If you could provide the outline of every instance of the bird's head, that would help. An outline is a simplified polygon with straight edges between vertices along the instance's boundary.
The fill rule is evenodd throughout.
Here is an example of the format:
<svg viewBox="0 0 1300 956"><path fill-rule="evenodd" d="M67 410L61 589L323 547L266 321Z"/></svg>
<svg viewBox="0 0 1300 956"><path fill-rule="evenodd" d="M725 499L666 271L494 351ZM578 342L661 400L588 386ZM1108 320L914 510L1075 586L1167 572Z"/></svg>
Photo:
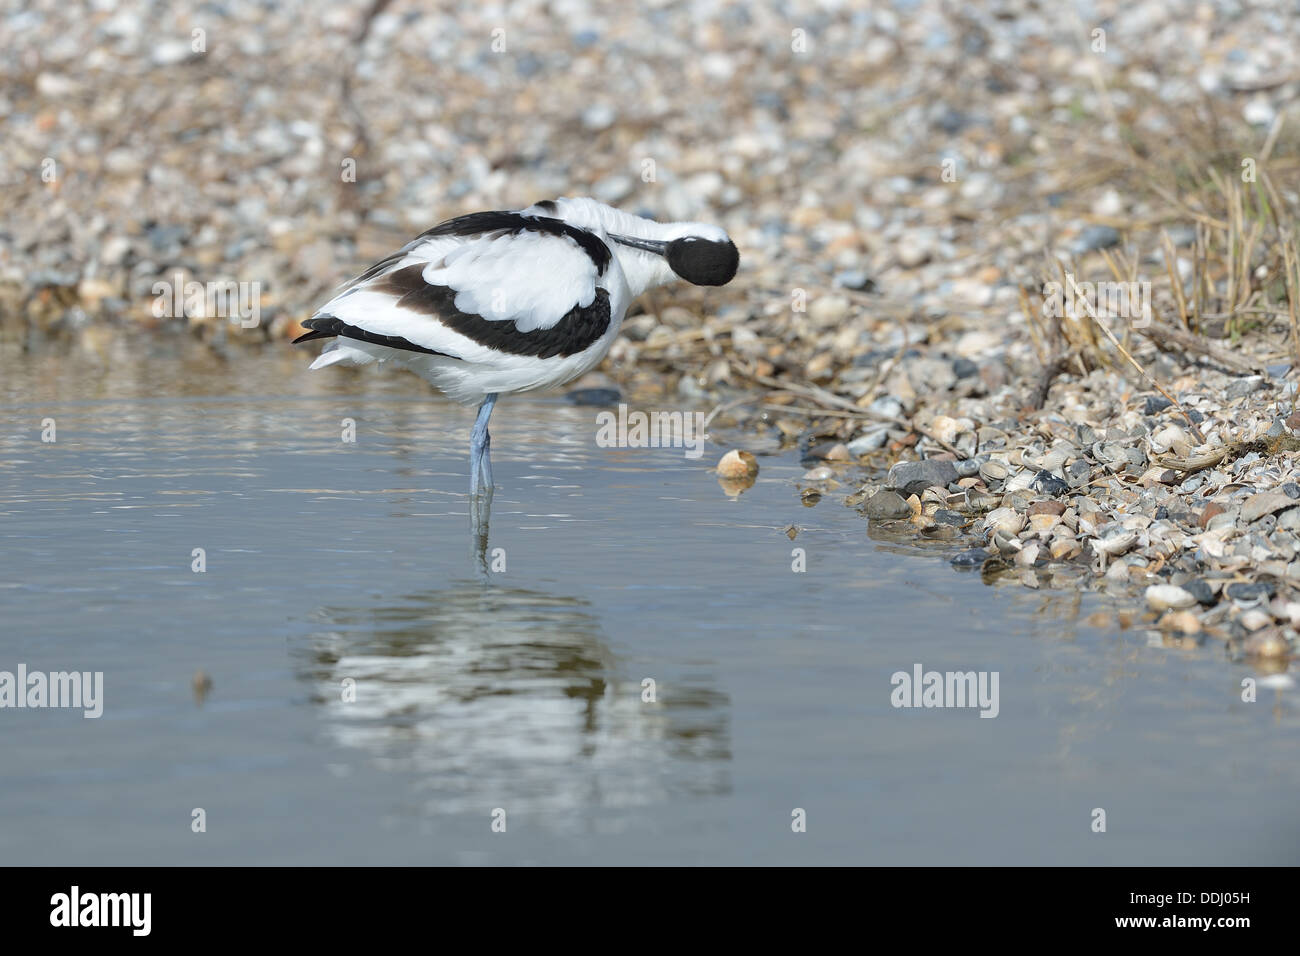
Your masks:
<svg viewBox="0 0 1300 956"><path fill-rule="evenodd" d="M675 275L695 285L718 286L727 284L736 274L739 260L737 248L725 231L718 227L701 223L675 223L661 227L665 233L662 237L648 238L610 234L610 239L621 244L646 251L662 257Z"/></svg>

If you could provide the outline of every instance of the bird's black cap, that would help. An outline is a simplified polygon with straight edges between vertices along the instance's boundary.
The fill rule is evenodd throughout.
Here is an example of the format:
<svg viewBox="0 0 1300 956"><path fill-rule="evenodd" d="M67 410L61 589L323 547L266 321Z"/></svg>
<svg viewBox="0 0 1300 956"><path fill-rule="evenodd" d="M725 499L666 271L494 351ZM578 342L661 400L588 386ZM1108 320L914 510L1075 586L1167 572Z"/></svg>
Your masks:
<svg viewBox="0 0 1300 956"><path fill-rule="evenodd" d="M725 285L734 277L738 269L739 255L735 244L729 240L716 241L695 237L683 237L672 241L667 245L666 256L668 264L678 276L696 285L718 286Z"/></svg>

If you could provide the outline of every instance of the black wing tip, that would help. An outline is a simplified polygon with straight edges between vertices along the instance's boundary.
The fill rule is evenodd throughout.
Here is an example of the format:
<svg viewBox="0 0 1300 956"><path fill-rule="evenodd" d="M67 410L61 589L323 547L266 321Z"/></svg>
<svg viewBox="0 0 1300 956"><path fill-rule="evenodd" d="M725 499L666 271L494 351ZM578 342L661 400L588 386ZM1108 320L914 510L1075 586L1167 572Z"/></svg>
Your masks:
<svg viewBox="0 0 1300 956"><path fill-rule="evenodd" d="M400 350L452 357L445 353L415 344L401 337L379 334L351 325L336 317L330 316L318 316L301 322L302 326L311 330L292 341L295 344L325 338L341 337L381 345Z"/></svg>

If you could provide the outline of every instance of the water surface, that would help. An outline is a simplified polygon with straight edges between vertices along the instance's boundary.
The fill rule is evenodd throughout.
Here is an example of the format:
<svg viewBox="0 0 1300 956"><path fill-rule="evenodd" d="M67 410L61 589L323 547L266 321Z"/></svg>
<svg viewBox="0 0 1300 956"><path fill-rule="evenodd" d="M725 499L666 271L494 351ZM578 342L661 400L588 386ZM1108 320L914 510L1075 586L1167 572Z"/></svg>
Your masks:
<svg viewBox="0 0 1300 956"><path fill-rule="evenodd" d="M765 456L757 485L733 499L709 472L722 447L693 462L679 450L597 448L595 412L552 397L503 399L493 420L494 496L487 556L501 570L479 573L466 498L469 412L439 400L413 377L306 371L303 353L231 358L111 344L102 353L28 354L0 347L0 669L104 671L105 713L97 721L63 710L0 710L0 857L11 863L1300 863L1300 729L1293 690L1263 690L1257 704L1239 700L1248 665L1228 661L1218 641L1184 649L1153 645L1145 632L1096 629L1081 622L1107 605L1101 597L993 585L949 567L943 552L898 547L832 496L803 508L792 483L803 471L793 453ZM999 672L1000 713L892 708L890 675L919 663L928 669ZM200 670L213 686L200 704L190 684ZM1107 833L1089 829L1096 807L1107 811ZM193 809L206 811L207 832L191 832ZM793 809L806 811L807 832L791 832ZM45 418L55 419L57 442L40 441ZM356 442L342 441L346 418L355 422ZM791 570L800 547L808 570ZM191 570L200 547L207 570Z"/></svg>

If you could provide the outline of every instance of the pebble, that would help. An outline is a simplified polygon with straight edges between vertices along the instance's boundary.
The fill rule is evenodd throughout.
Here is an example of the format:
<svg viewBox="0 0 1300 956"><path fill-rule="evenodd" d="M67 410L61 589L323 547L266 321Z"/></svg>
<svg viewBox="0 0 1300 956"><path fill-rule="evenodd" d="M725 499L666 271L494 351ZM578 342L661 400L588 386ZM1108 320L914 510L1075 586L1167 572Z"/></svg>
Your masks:
<svg viewBox="0 0 1300 956"><path fill-rule="evenodd" d="M956 554L950 562L954 567L963 568L972 568L981 567L990 557L989 552L981 548L974 548Z"/></svg>
<svg viewBox="0 0 1300 956"><path fill-rule="evenodd" d="M1256 375L1237 379L1226 386L1225 393L1226 399L1230 401L1248 396L1264 386L1264 377Z"/></svg>
<svg viewBox="0 0 1300 956"><path fill-rule="evenodd" d="M1203 579L1192 579L1183 583L1182 587L1192 595L1201 606L1212 606L1218 601L1211 585Z"/></svg>
<svg viewBox="0 0 1300 956"><path fill-rule="evenodd" d="M1067 482L1045 470L1040 470L1030 483L1029 487L1042 493L1053 496L1059 496L1067 494L1071 488Z"/></svg>
<svg viewBox="0 0 1300 956"><path fill-rule="evenodd" d="M893 520L912 517L912 507L896 492L888 489L882 489L870 497L866 502L864 508L867 517L876 519Z"/></svg>
<svg viewBox="0 0 1300 956"><path fill-rule="evenodd" d="M866 272L855 270L837 273L833 280L833 285L857 291L875 291L876 284Z"/></svg>
<svg viewBox="0 0 1300 956"><path fill-rule="evenodd" d="M954 375L959 379L975 377L979 374L980 368L977 363L968 358L963 357L959 357L953 360L952 366Z"/></svg>
<svg viewBox="0 0 1300 956"><path fill-rule="evenodd" d="M1202 528L1208 527L1211 521L1218 516L1226 513L1227 509L1221 504L1217 502L1209 502L1202 512L1198 522Z"/></svg>
<svg viewBox="0 0 1300 956"><path fill-rule="evenodd" d="M824 325L840 322L848 316L850 311L850 302L842 296L834 295L828 295L819 297L811 302L808 309L809 316L814 322Z"/></svg>
<svg viewBox="0 0 1300 956"><path fill-rule="evenodd" d="M213 687L213 682L211 676L205 671L201 669L196 671L192 677L191 684L192 693L196 704L202 705L211 692Z"/></svg>
<svg viewBox="0 0 1300 956"><path fill-rule="evenodd" d="M1242 112L1243 118L1252 125L1265 128L1270 127L1277 115L1276 110L1268 98L1262 94L1248 100Z"/></svg>
<svg viewBox="0 0 1300 956"><path fill-rule="evenodd" d="M896 398L891 396L878 399L872 402L868 407L869 413L889 419L900 418L904 415L904 408L901 402Z"/></svg>
<svg viewBox="0 0 1300 956"><path fill-rule="evenodd" d="M1143 413L1148 416L1153 416L1158 414L1171 407L1172 403L1166 398L1156 395L1150 395L1145 397Z"/></svg>
<svg viewBox="0 0 1300 956"><path fill-rule="evenodd" d="M905 269L913 269L923 265L930 260L932 253L932 246L928 238L913 232L905 234L896 247L896 254L899 265Z"/></svg>
<svg viewBox="0 0 1300 956"><path fill-rule="evenodd" d="M1237 602L1244 604L1254 603L1265 600L1271 597L1275 590L1268 582L1260 581L1256 582L1238 582L1230 584L1226 589L1227 596Z"/></svg>
<svg viewBox="0 0 1300 956"><path fill-rule="evenodd" d="M852 456L847 447L844 443L835 443L825 452L825 459L829 461L838 462L846 462L852 460Z"/></svg>
<svg viewBox="0 0 1300 956"><path fill-rule="evenodd" d="M188 40L172 39L162 41L156 44L151 51L151 59L156 65L163 66L178 64L189 58L192 53L191 44Z"/></svg>
<svg viewBox="0 0 1300 956"><path fill-rule="evenodd" d="M582 112L581 120L584 127L589 130L598 131L610 128L617 119L617 111L608 104L594 104Z"/></svg>
<svg viewBox="0 0 1300 956"><path fill-rule="evenodd" d="M868 427L863 433L848 443L846 447L849 453L855 457L862 457L884 446L888 439L888 428L882 425Z"/></svg>
<svg viewBox="0 0 1300 956"><path fill-rule="evenodd" d="M1120 235L1115 228L1105 225L1091 225L1084 228L1070 246L1072 252L1077 255L1081 255L1096 250L1112 247L1120 243Z"/></svg>
<svg viewBox="0 0 1300 956"><path fill-rule="evenodd" d="M909 494L918 494L926 488L935 486L944 487L956 482L959 477L954 463L950 461L940 461L932 459L926 459L921 461L901 462L894 465L889 471L886 483L889 488L902 490Z"/></svg>
<svg viewBox="0 0 1300 956"><path fill-rule="evenodd" d="M565 399L572 404L580 406L610 406L617 405L622 399L621 393L617 388L598 387L574 389L565 394Z"/></svg>

